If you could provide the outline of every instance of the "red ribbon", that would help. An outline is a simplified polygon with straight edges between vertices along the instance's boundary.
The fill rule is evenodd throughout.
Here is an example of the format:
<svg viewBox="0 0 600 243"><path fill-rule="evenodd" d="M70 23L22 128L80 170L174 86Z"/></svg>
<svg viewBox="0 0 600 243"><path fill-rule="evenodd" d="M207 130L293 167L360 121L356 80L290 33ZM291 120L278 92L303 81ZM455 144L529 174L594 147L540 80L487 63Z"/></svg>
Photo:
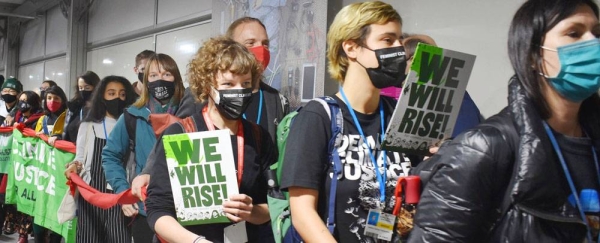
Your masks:
<svg viewBox="0 0 600 243"><path fill-rule="evenodd" d="M95 206L103 209L107 209L112 207L118 204L120 205L125 204L133 204L139 202L139 198L135 196L131 193L131 189L122 192L117 194L109 193L103 193L97 190L86 183L80 176L75 173L71 173L67 185L69 185L71 194L74 195L76 188L80 194L86 201ZM142 187L142 198L146 198L147 193L146 191L146 187Z"/></svg>

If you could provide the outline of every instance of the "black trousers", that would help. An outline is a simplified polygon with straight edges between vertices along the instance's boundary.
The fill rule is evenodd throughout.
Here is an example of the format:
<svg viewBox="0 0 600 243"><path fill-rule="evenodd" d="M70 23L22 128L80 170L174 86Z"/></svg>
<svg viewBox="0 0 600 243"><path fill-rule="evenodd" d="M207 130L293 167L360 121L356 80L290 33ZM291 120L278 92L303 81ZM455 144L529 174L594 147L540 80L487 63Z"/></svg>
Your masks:
<svg viewBox="0 0 600 243"><path fill-rule="evenodd" d="M132 225L131 232L135 243L151 243L153 242L154 234L153 230L150 228L146 217L141 215L136 215Z"/></svg>

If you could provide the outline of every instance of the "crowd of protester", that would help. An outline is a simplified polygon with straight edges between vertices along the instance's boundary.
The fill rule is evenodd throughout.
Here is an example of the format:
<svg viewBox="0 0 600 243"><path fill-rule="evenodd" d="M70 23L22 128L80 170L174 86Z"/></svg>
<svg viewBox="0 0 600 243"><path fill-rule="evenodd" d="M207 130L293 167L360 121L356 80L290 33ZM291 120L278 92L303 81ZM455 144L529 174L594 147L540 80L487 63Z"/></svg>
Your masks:
<svg viewBox="0 0 600 243"><path fill-rule="evenodd" d="M143 50L136 56L133 70L139 80L128 80L118 73L101 78L91 70L74 79L77 91L70 99L53 80L41 80L38 90L25 90L18 79L1 77L0 123L2 127L29 128L48 137L48 144L53 145L61 139L76 145L75 159L66 165L65 176L78 175L88 184L102 193L115 194L130 190L140 201L102 209L77 196L77 242L137 242L224 242L225 231L233 223L245 222L247 242L276 242L270 220L268 199L270 166L278 161L278 153L285 152L280 189L288 193L293 226L285 235L284 242L513 242L598 242L600 229L600 166L598 157L600 142L600 29L598 7L593 0L528 0L516 11L508 32L508 55L515 75L509 80L508 106L485 121L468 93L464 97L452 139L429 149L433 155L429 158L385 150L380 146L397 103L395 99L381 95L381 89L401 86L406 78L418 43L437 45L430 36L402 33L403 19L391 5L379 1L354 3L342 8L333 19L327 34L328 73L339 85L339 90L328 98L338 106L342 116L341 139L350 145L333 151L343 159L341 173L335 172L329 142L333 132L331 113L318 101L310 101L299 110L290 129L286 147L278 150L277 125L290 110L287 98L261 80L263 69L269 65L269 39L264 25L257 18L243 17L233 22L224 36L216 36L205 41L186 67L179 67L168 54ZM188 132L180 123L169 124L172 116L180 120L191 116L194 131L229 130L240 192L223 202L223 212L231 222L196 225L182 225L178 223L162 136ZM394 192L398 178L416 174L425 178L412 232L404 237L393 231L387 240L367 230L373 211L382 216L391 214L396 202ZM0 219L3 234L19 234L19 243L26 242L31 234L37 243L61 243L62 235L34 223L34 218L19 211L18 206L1 203ZM9 174L1 174L0 195L5 193ZM335 219L332 225L326 223L331 216Z"/></svg>

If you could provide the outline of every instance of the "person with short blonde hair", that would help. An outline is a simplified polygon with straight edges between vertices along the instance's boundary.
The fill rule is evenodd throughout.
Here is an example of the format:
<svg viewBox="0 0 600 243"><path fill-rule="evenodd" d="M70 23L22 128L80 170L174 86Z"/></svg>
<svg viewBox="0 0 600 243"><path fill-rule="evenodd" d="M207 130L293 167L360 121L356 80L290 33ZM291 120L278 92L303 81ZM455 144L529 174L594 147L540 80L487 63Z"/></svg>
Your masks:
<svg viewBox="0 0 600 243"><path fill-rule="evenodd" d="M392 21L402 25L402 19L396 10L389 5L378 0L377 2L367 2L359 4L354 4L344 7L336 16L335 20L331 25L327 34L327 55L329 67L328 71L332 78L339 82L343 82L346 75L349 64L348 56L346 54L343 47L343 42L353 42L358 45L364 45L367 37L370 33L372 24L384 24Z"/></svg>
<svg viewBox="0 0 600 243"><path fill-rule="evenodd" d="M193 58L188 67L190 94L205 104L201 112L193 114L191 117L195 124L196 131L203 131L229 129L232 138L243 142L243 148L236 142L232 140L232 151L243 151L243 167L237 168L239 156L234 156L234 164L239 177L239 194L233 195L223 202L223 213L234 223L246 221L245 225L248 242L265 242L260 230L261 225L270 220L267 204L267 185L266 174L276 159L276 147L270 138L267 130L242 118L252 96L252 91L258 84L262 70L261 66L250 52L242 45L233 40L221 36L207 40ZM175 206L162 139L159 140L153 151L155 155L154 164L150 171L150 180L146 202L149 224L162 239L168 242L224 242L224 229L232 224L225 223L181 226L177 221ZM170 125L162 135L180 134L186 132L180 123Z"/></svg>
<svg viewBox="0 0 600 243"><path fill-rule="evenodd" d="M332 235L324 223L329 217L328 213L333 169L328 143L333 133L329 114L318 101L312 101L300 110L291 126L286 145L282 171L281 187L289 192L292 223L299 236L306 242L378 242L377 237L371 232L365 233L367 217L370 212L382 215L378 219L390 218L385 215L391 213L394 203L392 192L399 176L408 174L413 162L404 154L383 150L380 145L396 104L393 98L380 96L380 89L388 87L399 86L405 78L406 61L401 41L402 18L391 5L378 1L351 4L343 8L335 17L327 35L329 70L330 76L341 84L339 91L332 97L340 108L344 120L341 145L336 149L342 164L341 173L337 178L335 214L335 228ZM397 236L390 230L390 237ZM295 234L290 231L286 236Z"/></svg>

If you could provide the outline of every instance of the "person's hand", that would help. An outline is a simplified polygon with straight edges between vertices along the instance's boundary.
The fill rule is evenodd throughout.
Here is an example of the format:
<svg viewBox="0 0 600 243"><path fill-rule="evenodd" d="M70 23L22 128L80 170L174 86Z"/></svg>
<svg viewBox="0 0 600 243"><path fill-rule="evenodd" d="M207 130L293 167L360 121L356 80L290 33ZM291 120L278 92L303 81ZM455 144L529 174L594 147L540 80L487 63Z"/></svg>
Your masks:
<svg viewBox="0 0 600 243"><path fill-rule="evenodd" d="M252 198L244 194L238 194L230 196L229 201L223 202L223 211L225 212L228 219L235 223L243 221L247 221L251 216L252 208L253 210Z"/></svg>
<svg viewBox="0 0 600 243"><path fill-rule="evenodd" d="M432 154L436 154L438 151L439 150L439 146L433 146L429 148L429 152Z"/></svg>
<svg viewBox="0 0 600 243"><path fill-rule="evenodd" d="M14 121L14 117L13 117L9 115L7 115L5 119L5 124L10 124Z"/></svg>
<svg viewBox="0 0 600 243"><path fill-rule="evenodd" d="M139 211L138 212L138 208L137 204L123 204L121 207L123 212L125 216L130 217L137 215Z"/></svg>
<svg viewBox="0 0 600 243"><path fill-rule="evenodd" d="M57 137L53 137L55 136L48 138L48 144L52 146L54 146L55 143L57 139Z"/></svg>
<svg viewBox="0 0 600 243"><path fill-rule="evenodd" d="M142 188L148 185L149 184L150 176L149 174L143 174L135 177L131 185L131 193L138 198L143 201Z"/></svg>
<svg viewBox="0 0 600 243"><path fill-rule="evenodd" d="M44 132L42 131L40 131L35 133L37 134L35 135L39 136L44 134Z"/></svg>
<svg viewBox="0 0 600 243"><path fill-rule="evenodd" d="M70 163L69 163L64 173L67 179L69 179L71 173L78 173L78 161L74 161Z"/></svg>

